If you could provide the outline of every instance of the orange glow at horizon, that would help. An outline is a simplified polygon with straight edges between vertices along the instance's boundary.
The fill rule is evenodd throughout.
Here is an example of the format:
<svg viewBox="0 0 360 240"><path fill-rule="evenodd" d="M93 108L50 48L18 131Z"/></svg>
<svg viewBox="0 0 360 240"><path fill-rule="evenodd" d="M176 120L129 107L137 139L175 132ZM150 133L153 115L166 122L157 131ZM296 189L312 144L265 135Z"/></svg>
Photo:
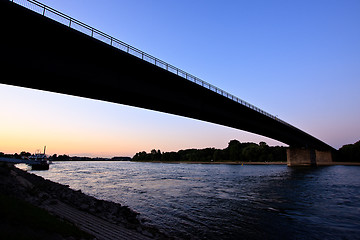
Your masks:
<svg viewBox="0 0 360 240"><path fill-rule="evenodd" d="M230 140L237 139L241 141L246 136L245 140L256 142L265 141L269 144L282 144L275 141L237 130L205 122L167 114L105 102L30 89L1 85L0 92L0 102L5 103L0 106L0 112L4 113L0 119L0 152L9 153L19 153L23 151L33 153L38 150L42 151L43 147L47 146L46 154L66 154L72 156L104 157L125 156L131 157L139 151L151 151L151 149L159 149L163 151L177 151L181 149L214 147L219 148L225 148Z"/></svg>

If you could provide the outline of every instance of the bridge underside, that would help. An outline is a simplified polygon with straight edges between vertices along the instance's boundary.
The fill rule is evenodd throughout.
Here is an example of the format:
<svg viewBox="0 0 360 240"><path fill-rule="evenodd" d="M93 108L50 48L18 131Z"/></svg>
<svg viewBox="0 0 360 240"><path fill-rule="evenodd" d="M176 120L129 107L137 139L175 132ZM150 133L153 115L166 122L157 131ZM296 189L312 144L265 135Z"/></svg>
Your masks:
<svg viewBox="0 0 360 240"><path fill-rule="evenodd" d="M2 35L0 39L1 56L0 60L1 68L1 78L0 83L90 98L154 110L201 120L235 128L269 137L294 147L306 147L319 150L333 150L330 146L298 129L275 120L183 78L102 42L24 8L6 1L0 0L0 23Z"/></svg>

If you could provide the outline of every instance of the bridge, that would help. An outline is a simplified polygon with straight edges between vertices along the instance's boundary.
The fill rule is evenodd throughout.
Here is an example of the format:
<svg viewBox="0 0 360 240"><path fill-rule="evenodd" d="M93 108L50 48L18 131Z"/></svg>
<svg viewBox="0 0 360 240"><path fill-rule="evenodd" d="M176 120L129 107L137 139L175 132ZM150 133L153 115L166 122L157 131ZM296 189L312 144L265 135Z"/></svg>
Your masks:
<svg viewBox="0 0 360 240"><path fill-rule="evenodd" d="M300 165L326 164L332 161L332 147L318 139L264 111L190 74L104 33L34 0L0 0L1 48L1 74L0 83L100 100L148 109L205 121L247 131L274 139L289 145L287 156L289 166Z"/></svg>

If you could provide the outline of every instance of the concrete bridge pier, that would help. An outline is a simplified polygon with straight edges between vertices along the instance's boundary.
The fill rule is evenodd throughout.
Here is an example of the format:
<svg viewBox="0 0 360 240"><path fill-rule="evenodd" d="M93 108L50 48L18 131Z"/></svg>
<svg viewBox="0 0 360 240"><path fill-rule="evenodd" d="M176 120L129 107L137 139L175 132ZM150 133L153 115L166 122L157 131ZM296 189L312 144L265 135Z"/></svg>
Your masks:
<svg viewBox="0 0 360 240"><path fill-rule="evenodd" d="M291 167L300 166L322 166L331 165L332 161L332 152L330 151L323 151L311 149L303 148L291 148L291 147L287 149L287 165Z"/></svg>

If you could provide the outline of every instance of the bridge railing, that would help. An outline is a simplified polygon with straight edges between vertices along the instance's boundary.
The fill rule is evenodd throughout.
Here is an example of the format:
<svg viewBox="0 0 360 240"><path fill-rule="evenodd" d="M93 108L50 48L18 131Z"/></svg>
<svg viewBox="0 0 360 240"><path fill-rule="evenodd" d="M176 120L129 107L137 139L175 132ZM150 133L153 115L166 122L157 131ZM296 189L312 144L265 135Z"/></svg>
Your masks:
<svg viewBox="0 0 360 240"><path fill-rule="evenodd" d="M69 27L97 39L114 47L155 65L166 70L204 87L234 101L282 123L291 127L291 125L273 115L272 115L249 103L227 92L180 69L134 47L105 33L75 19L39 2L35 0L8 0L10 1L27 8L42 15L52 19Z"/></svg>

